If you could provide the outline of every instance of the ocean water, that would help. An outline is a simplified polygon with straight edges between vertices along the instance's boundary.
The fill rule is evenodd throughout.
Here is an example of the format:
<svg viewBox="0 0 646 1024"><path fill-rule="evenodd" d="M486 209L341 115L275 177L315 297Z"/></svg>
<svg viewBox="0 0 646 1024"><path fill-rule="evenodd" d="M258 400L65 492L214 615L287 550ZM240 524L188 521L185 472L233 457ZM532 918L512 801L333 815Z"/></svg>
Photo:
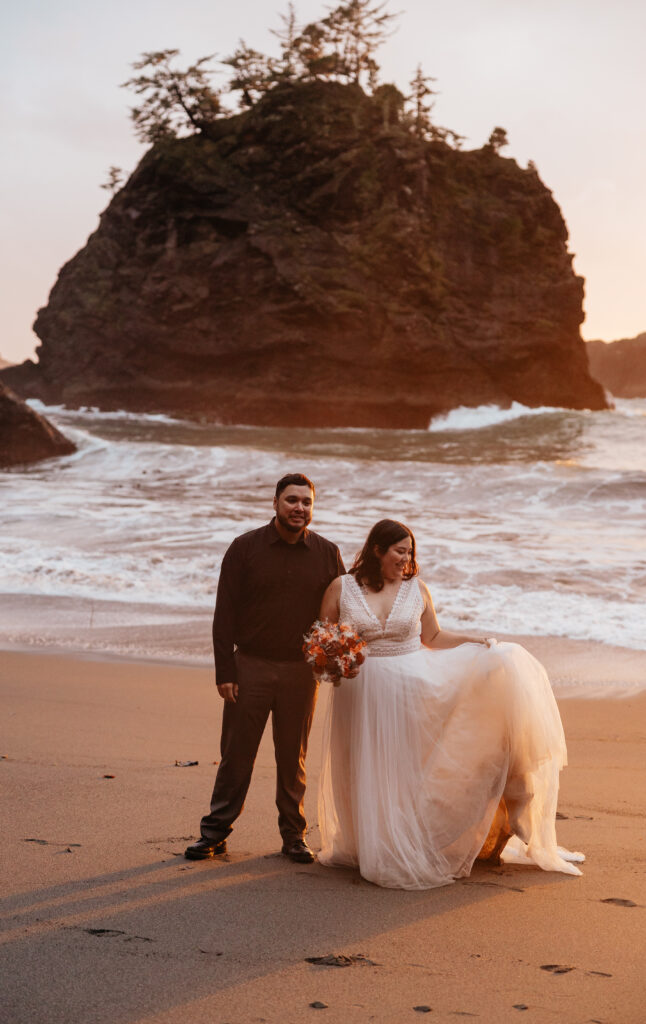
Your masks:
<svg viewBox="0 0 646 1024"><path fill-rule="evenodd" d="M202 654L208 653L208 630L222 554L234 536L269 520L274 483L285 472L302 471L318 486L312 527L339 544L348 565L374 522L386 516L406 521L416 535L421 573L432 591L441 624L447 628L592 639L639 650L646 650L646 400L617 401L615 410L596 413L520 406L459 409L431 423L427 431L276 429L192 423L162 416L74 411L33 403L79 446L75 455L0 474L0 591L6 616L0 627L0 643L53 642L57 629L44 627L52 608L68 608L91 626L109 607L113 633L84 632L83 645L115 648L114 632L139 622L170 633L174 624L198 623ZM187 655L192 641L186 627L183 635ZM70 638L68 621L59 636Z"/></svg>

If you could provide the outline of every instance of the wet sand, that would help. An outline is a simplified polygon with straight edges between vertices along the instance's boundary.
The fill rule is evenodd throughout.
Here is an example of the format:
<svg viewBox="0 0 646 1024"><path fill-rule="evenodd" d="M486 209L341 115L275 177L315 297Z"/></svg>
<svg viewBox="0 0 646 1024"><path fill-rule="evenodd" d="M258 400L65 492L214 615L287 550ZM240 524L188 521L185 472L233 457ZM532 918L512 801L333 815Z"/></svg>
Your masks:
<svg viewBox="0 0 646 1024"><path fill-rule="evenodd" d="M271 735L264 736L245 810L231 838L228 856L204 863L189 863L181 856L208 804L218 751L221 705L208 668L165 663L0 651L3 716L0 770L3 774L1 1016L9 1024L153 1024L298 1024L302 1021L354 1022L451 1021L461 1017L487 1022L643 1024L646 998L646 693L610 699L560 699L571 761L561 782L559 842L588 855L582 879L518 867L476 867L470 879L419 894L378 889L353 871L292 864L278 853ZM578 694L582 685L631 690L646 680L646 654L533 637L527 644L547 665L560 693ZM310 843L317 848L316 793L324 694L315 721L308 760ZM331 954L356 959L345 966L320 966L306 960ZM199 761L197 766L177 767L175 761Z"/></svg>

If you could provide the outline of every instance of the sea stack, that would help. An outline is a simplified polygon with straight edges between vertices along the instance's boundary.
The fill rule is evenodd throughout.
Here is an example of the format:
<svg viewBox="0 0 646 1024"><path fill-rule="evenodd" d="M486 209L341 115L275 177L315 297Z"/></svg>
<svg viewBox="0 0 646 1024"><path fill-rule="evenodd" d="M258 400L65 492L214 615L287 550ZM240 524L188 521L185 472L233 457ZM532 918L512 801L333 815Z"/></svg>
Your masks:
<svg viewBox="0 0 646 1024"><path fill-rule="evenodd" d="M623 339L608 343L598 340L587 342L587 348L591 375L616 397L627 398L646 397L646 331L633 338Z"/></svg>
<svg viewBox="0 0 646 1024"><path fill-rule="evenodd" d="M456 406L489 403L605 408L604 389L591 377L581 335L583 280L574 273L562 212L532 166L525 170L490 146L469 152L416 136L395 105L348 83L313 81L276 86L249 111L217 120L206 134L163 141L148 151L126 185L116 194L86 245L63 269L34 327L41 340L37 361L3 371L2 378L23 393L51 402L198 416L226 422L270 425L426 428L431 418Z"/></svg>

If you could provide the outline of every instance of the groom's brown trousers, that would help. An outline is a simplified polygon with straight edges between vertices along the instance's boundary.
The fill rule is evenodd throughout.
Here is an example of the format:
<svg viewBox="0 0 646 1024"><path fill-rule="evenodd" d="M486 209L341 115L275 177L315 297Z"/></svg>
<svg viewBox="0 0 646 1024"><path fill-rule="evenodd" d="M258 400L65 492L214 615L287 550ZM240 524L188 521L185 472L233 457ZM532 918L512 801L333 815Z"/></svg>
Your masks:
<svg viewBox="0 0 646 1024"><path fill-rule="evenodd" d="M221 738L221 757L211 801L210 813L201 819L201 837L218 841L227 837L243 808L257 752L268 717L271 711L277 773L276 802L279 811L278 826L284 842L289 843L304 836L306 825L303 808L306 779L305 766L308 739L317 697L318 683L314 680L311 669L304 661L271 661L246 655L237 650L235 655L238 689L237 703L225 702Z"/></svg>

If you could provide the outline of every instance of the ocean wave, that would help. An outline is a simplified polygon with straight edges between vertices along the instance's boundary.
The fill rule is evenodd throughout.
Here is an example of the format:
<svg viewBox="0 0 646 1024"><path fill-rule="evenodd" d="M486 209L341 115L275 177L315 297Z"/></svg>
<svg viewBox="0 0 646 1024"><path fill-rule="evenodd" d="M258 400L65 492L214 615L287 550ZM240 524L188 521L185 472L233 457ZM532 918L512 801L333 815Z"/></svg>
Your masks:
<svg viewBox="0 0 646 1024"><path fill-rule="evenodd" d="M638 417L641 418L646 417L646 398L641 398L623 399L612 396L615 407L613 411L630 418Z"/></svg>
<svg viewBox="0 0 646 1024"><path fill-rule="evenodd" d="M52 415L77 417L98 422L105 421L117 421L137 423L156 423L181 425L189 421L171 417L165 414L157 413L142 413L124 410L104 411L92 406L83 406L72 409L68 408L64 405L47 405L38 399L27 399L26 403L35 411L47 417Z"/></svg>
<svg viewBox="0 0 646 1024"><path fill-rule="evenodd" d="M572 411L563 408L543 406L534 408L526 406L518 402L513 402L510 407L505 408L492 404L475 407L460 406L443 415L433 418L428 427L429 432L477 430L497 425L528 416L534 416L557 413L566 413Z"/></svg>
<svg viewBox="0 0 646 1024"><path fill-rule="evenodd" d="M387 515L405 521L415 531L421 574L429 582L446 628L503 630L511 634L549 633L643 649L643 615L646 581L642 523L646 486L646 400L621 400L614 411L586 412L514 405L459 409L433 422L429 431L320 430L222 426L144 414L72 410L32 402L80 446L76 454L0 475L0 592L8 593L7 607L17 606L10 635L42 635L38 602L72 601L97 632L96 602L118 601L124 626L143 604L157 607L159 615L199 617L209 622L222 555L232 538L270 519L274 483L287 471L303 471L316 482L318 493L314 529L338 543L349 565L373 523ZM1 623L0 640L8 636L9 625Z"/></svg>

